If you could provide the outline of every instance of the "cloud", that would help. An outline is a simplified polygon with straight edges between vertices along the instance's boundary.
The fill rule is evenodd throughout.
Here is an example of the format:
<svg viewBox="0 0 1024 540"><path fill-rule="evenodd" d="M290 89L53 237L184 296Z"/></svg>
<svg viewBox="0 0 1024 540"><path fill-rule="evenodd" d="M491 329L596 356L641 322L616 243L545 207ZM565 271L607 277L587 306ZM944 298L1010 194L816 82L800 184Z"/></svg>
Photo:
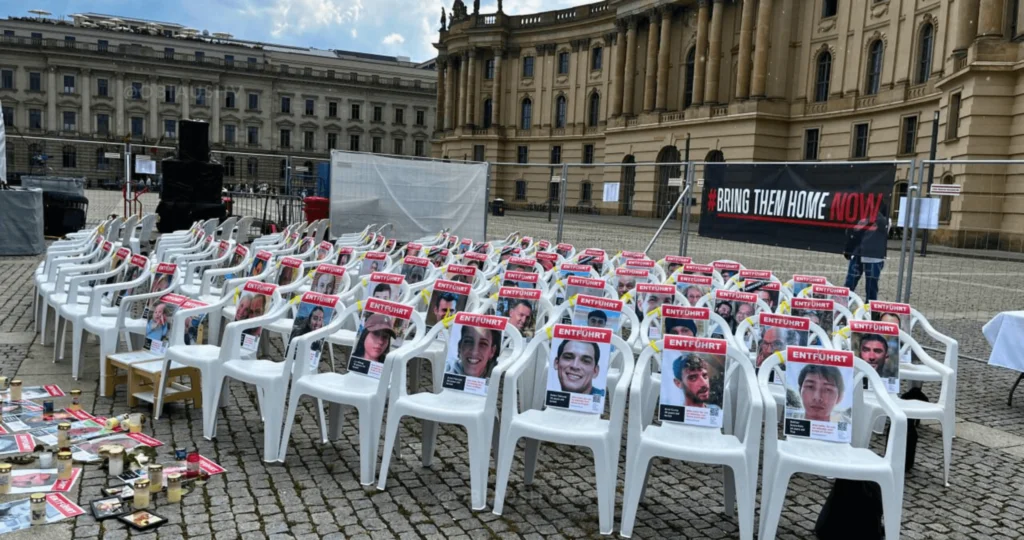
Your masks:
<svg viewBox="0 0 1024 540"><path fill-rule="evenodd" d="M354 22L360 20L365 10L362 0L273 0L267 4L259 4L254 0L248 0L240 10L242 14L262 18L271 22L270 35L277 37L285 35L297 36L313 31Z"/></svg>
<svg viewBox="0 0 1024 540"><path fill-rule="evenodd" d="M357 29L353 28L351 31L351 34L352 38L357 38L358 34Z"/></svg>
<svg viewBox="0 0 1024 540"><path fill-rule="evenodd" d="M385 45L392 45L401 44L405 42L405 38L400 34L396 33L392 33L383 38L382 43Z"/></svg>

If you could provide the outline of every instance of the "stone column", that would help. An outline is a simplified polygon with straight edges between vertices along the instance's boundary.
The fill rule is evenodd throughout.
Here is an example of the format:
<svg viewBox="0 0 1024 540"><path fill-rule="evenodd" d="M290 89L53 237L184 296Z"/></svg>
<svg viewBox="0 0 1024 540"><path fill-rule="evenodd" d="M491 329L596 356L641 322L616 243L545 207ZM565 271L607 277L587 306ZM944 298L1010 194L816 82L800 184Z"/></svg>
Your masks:
<svg viewBox="0 0 1024 540"><path fill-rule="evenodd" d="M182 81L183 90L182 91L183 98L182 105L182 119L187 120L191 118L190 110L192 95L191 89L192 81L187 79ZM180 135L180 128L179 130L179 137Z"/></svg>
<svg viewBox="0 0 1024 540"><path fill-rule="evenodd" d="M755 0L743 0L743 5L741 19L737 72L737 82L735 94L737 99L747 99L750 94L750 77L751 65L752 31L754 21L755 5Z"/></svg>
<svg viewBox="0 0 1024 540"><path fill-rule="evenodd" d="M444 130L445 105L446 93L445 95L446 86L445 82L446 78L446 73L447 61L445 57L439 56L437 60L437 84L436 116L440 125L436 129Z"/></svg>
<svg viewBox="0 0 1024 540"><path fill-rule="evenodd" d="M214 80L211 89L211 95L207 95L207 99L212 101L211 128L210 139L211 143L221 143L222 137L220 123L220 113L222 98L219 80ZM236 127L236 144L238 140L239 134ZM241 163L235 165L241 167Z"/></svg>
<svg viewBox="0 0 1024 540"><path fill-rule="evenodd" d="M79 120L78 129L80 133L87 134L93 133L93 128L91 114L91 70L87 68L81 70L79 85L82 98L82 112Z"/></svg>
<svg viewBox="0 0 1024 540"><path fill-rule="evenodd" d="M441 129L446 130L454 129L454 120L455 106L453 102L454 98L454 78L455 80L454 68L455 64L454 59L450 58L445 61L444 102L443 114L438 114L438 120L441 124Z"/></svg>
<svg viewBox="0 0 1024 540"><path fill-rule="evenodd" d="M757 16L757 27L754 56L753 71L750 93L752 97L766 97L766 86L768 59L768 51L770 40L770 24L773 10L772 5L774 0L760 0Z"/></svg>
<svg viewBox="0 0 1024 540"><path fill-rule="evenodd" d="M476 66L477 62L475 49L471 49L468 53L469 59L466 102L467 100L467 125L476 126L475 109L477 89L476 81L477 73Z"/></svg>
<svg viewBox="0 0 1024 540"><path fill-rule="evenodd" d="M504 50L500 48L494 48L494 59L495 63L494 72L492 100L492 126L501 126L502 96L503 92L502 87L502 74L501 70L502 64L502 58L504 54Z"/></svg>
<svg viewBox="0 0 1024 540"><path fill-rule="evenodd" d="M979 10L977 36L979 38L985 37L996 38L1003 36L1003 21L1005 10L1005 0L981 0Z"/></svg>
<svg viewBox="0 0 1024 540"><path fill-rule="evenodd" d="M693 104L698 105L703 103L705 95L705 88L707 57L707 40L709 20L709 0L699 0L695 57L693 88Z"/></svg>
<svg viewBox="0 0 1024 540"><path fill-rule="evenodd" d="M57 131L59 125L57 117L57 109L56 104L58 92L63 90L58 88L56 80L56 66L50 66L47 70L47 117L46 126L48 131L53 132Z"/></svg>
<svg viewBox="0 0 1024 540"><path fill-rule="evenodd" d="M965 54L968 48L975 38L978 30L979 2L967 0L962 0L957 2L956 7L956 30L954 46L953 50L954 54Z"/></svg>
<svg viewBox="0 0 1024 540"><path fill-rule="evenodd" d="M114 124L115 133L118 137L122 137L126 134L125 125L125 98L124 75L118 72L115 79L115 93L114 97L115 101L116 116Z"/></svg>
<svg viewBox="0 0 1024 540"><path fill-rule="evenodd" d="M155 76L149 78L148 83L149 91L148 109L149 115L149 137L157 140L160 136L161 132L159 124L158 95L158 80Z"/></svg>
<svg viewBox="0 0 1024 540"><path fill-rule="evenodd" d="M638 20L634 17L630 17L627 22L628 25L626 51L622 113L630 116L634 115L633 103L634 99L636 60L636 33Z"/></svg>
<svg viewBox="0 0 1024 540"><path fill-rule="evenodd" d="M724 5L723 0L714 0L713 10L711 20L710 42L707 66L706 87L704 103L717 103L719 100L719 80L721 69L721 49L723 18Z"/></svg>
<svg viewBox="0 0 1024 540"><path fill-rule="evenodd" d="M626 38L624 21L620 19L616 21L617 33L615 39L615 56L613 70L611 74L612 84L611 100L612 108L612 116L617 117L621 116L623 111L623 84L625 77Z"/></svg>
<svg viewBox="0 0 1024 540"><path fill-rule="evenodd" d="M657 36L658 28L661 22L661 17L659 11L652 11L649 15L649 27L647 39L647 52L646 56L643 101L643 112L648 113L653 110L655 103L655 95L657 80L657 68L656 64L658 55L658 41Z"/></svg>
<svg viewBox="0 0 1024 540"><path fill-rule="evenodd" d="M657 87L655 103L655 110L660 111L666 110L667 105L668 74L671 42L672 6L663 6L661 9L661 18L660 41L657 60L658 64L657 69Z"/></svg>
<svg viewBox="0 0 1024 540"><path fill-rule="evenodd" d="M458 96L459 100L458 105L458 119L457 124L460 128L467 123L466 106L466 98L468 62L468 54L464 53L460 56L459 77L460 78Z"/></svg>

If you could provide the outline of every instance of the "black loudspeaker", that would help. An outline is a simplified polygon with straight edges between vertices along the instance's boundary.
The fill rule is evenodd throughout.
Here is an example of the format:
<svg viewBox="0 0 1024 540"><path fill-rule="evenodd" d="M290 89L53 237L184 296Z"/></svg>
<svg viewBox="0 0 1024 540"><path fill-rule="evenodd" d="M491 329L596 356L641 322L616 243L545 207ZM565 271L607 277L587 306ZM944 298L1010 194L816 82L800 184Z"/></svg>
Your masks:
<svg viewBox="0 0 1024 540"><path fill-rule="evenodd" d="M226 216L226 206L222 203L194 203L181 201L175 202L161 200L156 211L159 217L158 230L162 233L188 229L195 221L216 218L222 221Z"/></svg>
<svg viewBox="0 0 1024 540"><path fill-rule="evenodd" d="M179 147L178 156L181 161L197 161L204 162L209 161L210 155L209 132L209 124L203 121L187 120L181 120L179 123Z"/></svg>
<svg viewBox="0 0 1024 540"><path fill-rule="evenodd" d="M215 203L220 202L223 185L223 166L218 163L214 163L195 161L186 161L178 159L166 159L161 162L164 177L161 193L161 200L170 201L183 201L201 203Z"/></svg>

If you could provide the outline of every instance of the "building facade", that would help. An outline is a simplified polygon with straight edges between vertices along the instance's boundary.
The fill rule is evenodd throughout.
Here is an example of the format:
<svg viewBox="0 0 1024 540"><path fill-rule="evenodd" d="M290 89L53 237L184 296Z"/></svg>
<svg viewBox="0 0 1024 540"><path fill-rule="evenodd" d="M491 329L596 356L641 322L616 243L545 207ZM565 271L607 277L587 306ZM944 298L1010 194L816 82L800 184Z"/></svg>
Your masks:
<svg viewBox="0 0 1024 540"><path fill-rule="evenodd" d="M905 160L927 158L932 142L933 115L938 111L938 159L1021 159L1024 124L1013 121L1024 107L1024 49L1018 39L1024 36L1024 2L995 0L610 0L558 11L515 16L498 13L472 13L458 0L440 33L437 60L439 128L434 137L435 156L527 164L679 162L688 143L693 161ZM965 195L943 200L939 218L950 231L980 231L997 242L1024 239L1024 171L1013 165L935 167L935 182L962 184ZM664 217L679 194L677 166L571 166L566 201L568 207L638 216ZM542 206L558 189L549 181L556 167L494 166L494 190L514 207ZM619 182L620 202L601 203L601 185ZM896 195L906 192L909 167L900 167ZM947 242L967 245L966 236L950 233Z"/></svg>
<svg viewBox="0 0 1024 540"><path fill-rule="evenodd" d="M197 119L209 122L211 144L225 164L227 184L271 183L283 179L286 156L306 162L326 159L331 148L425 157L430 154L430 137L435 128L436 76L429 65L416 64L405 58L250 42L225 34L210 34L172 24L92 14L74 15L70 20L33 17L0 19L0 99L9 137L8 174L36 172L74 176L123 178L123 169L103 156L114 149L109 143L129 142L141 152L177 144L179 120ZM49 158L40 166L40 152Z"/></svg>

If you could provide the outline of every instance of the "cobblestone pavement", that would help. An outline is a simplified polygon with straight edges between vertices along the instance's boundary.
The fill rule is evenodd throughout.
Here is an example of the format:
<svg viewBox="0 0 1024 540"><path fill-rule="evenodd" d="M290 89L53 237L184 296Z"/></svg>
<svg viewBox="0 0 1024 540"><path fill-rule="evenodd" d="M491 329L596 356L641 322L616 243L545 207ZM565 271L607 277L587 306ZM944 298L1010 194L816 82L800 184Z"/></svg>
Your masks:
<svg viewBox="0 0 1024 540"><path fill-rule="evenodd" d="M12 538L127 538L319 538L573 538L598 536L593 461L589 451L561 445L543 445L534 484L523 485L522 446L516 454L504 516L470 510L466 435L459 427L440 428L434 462L429 468L420 466L420 424L404 421L401 442L384 491L358 484L358 434L354 415L347 415L340 439L319 444L314 402L303 403L285 465L265 465L260 459L263 432L255 396L249 387L235 383L219 418L218 437L212 442L202 438L201 412L191 407L169 406L160 420L146 426L146 432L165 443L164 456L175 446L193 446L228 470L185 498L181 505L158 504L156 510L170 522L149 534L135 534L114 521L97 522L89 516L7 537ZM1006 395L1013 374L962 358L958 394L959 437L955 440L950 487L942 486L941 438L933 427L921 428L916 467L907 477L901 533L907 539L1024 538L1024 391L1014 407L1006 407ZM98 398L98 350L92 342L85 346L84 378L76 383L69 378L70 361L52 364L53 348L23 339L31 327L31 258L0 259L0 374L16 372L29 384L52 382L85 390L83 405L99 416L128 412L123 387L111 398ZM722 514L722 468L658 460L652 468L645 499L640 504L634 538L737 538L736 519ZM777 538L808 539L831 483L827 479L798 475L792 479ZM99 496L106 477L96 466L88 466L73 496L84 507ZM950 323L963 325L962 351L985 356L973 318ZM543 230L525 228L523 220L508 227L498 219L490 224L495 235L516 226L536 236L551 235ZM620 457L616 520L620 511L625 449ZM620 247L643 247L647 239L636 233L635 242ZM271 357L280 358L280 342L274 342ZM491 469L488 502L492 503L494 473ZM938 387L926 386L924 392L937 395ZM672 246L658 244L659 254ZM883 438L874 437L877 451Z"/></svg>

